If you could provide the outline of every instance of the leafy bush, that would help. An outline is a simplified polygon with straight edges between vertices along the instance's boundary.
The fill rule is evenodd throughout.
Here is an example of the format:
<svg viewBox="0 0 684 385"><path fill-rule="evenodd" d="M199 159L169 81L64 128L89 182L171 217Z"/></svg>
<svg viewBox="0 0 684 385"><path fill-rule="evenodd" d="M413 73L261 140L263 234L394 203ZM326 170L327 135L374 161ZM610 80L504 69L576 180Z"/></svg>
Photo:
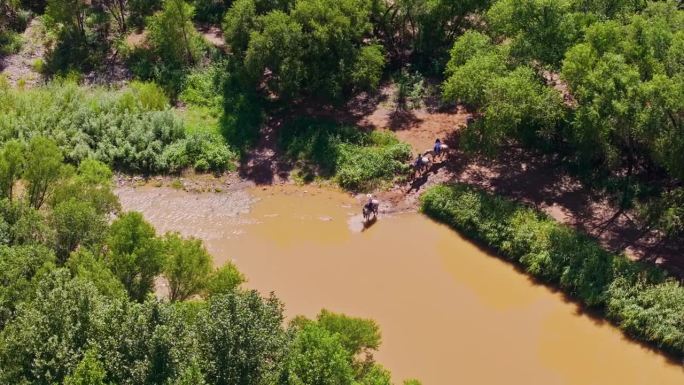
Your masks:
<svg viewBox="0 0 684 385"><path fill-rule="evenodd" d="M0 31L0 55L9 55L13 54L18 53L21 49L23 42L21 34L13 31Z"/></svg>
<svg viewBox="0 0 684 385"><path fill-rule="evenodd" d="M234 156L219 135L187 135L183 121L168 109L169 100L157 85L135 82L130 87L121 91L109 91L98 88L83 88L70 83L53 83L48 86L25 91L8 89L0 90L0 140L19 138L23 139L40 134L50 137L55 140L69 162L77 163L87 158L94 158L121 170L149 173L172 171L179 171L184 168L195 166L201 171L222 171L229 167Z"/></svg>
<svg viewBox="0 0 684 385"><path fill-rule="evenodd" d="M39 58L33 61L32 66L33 70L39 73L43 73L45 70L45 61Z"/></svg>
<svg viewBox="0 0 684 385"><path fill-rule="evenodd" d="M218 115L221 111L223 100L222 94L224 71L220 64L215 64L205 68L198 68L187 75L183 85L183 89L179 95L179 100L186 104L206 108L214 114Z"/></svg>
<svg viewBox="0 0 684 385"><path fill-rule="evenodd" d="M604 310L607 316L629 334L680 356L684 355L684 288L677 282L665 279L664 271L628 260L625 256L612 254L601 248L597 242L586 235L559 223L530 208L475 189L463 184L432 187L421 197L422 211L434 218L493 248L506 257L519 264L538 279L560 287L586 305Z"/></svg>
<svg viewBox="0 0 684 385"><path fill-rule="evenodd" d="M190 166L194 167L197 171L204 172L210 171L215 172L220 172L231 168L233 159L236 159L236 155L225 145L223 138L209 133L196 132L188 135L188 137L173 144L167 147L162 156L163 162L169 171L174 172L178 172Z"/></svg>
<svg viewBox="0 0 684 385"><path fill-rule="evenodd" d="M390 133L374 132L370 133L361 131L358 127L337 125L333 123L301 119L283 128L280 139L280 145L288 158L297 162L308 180L316 176L333 177L343 188L356 191L370 190L385 182L391 182L399 175L403 175L406 169L406 164L411 154L409 145L400 142Z"/></svg>

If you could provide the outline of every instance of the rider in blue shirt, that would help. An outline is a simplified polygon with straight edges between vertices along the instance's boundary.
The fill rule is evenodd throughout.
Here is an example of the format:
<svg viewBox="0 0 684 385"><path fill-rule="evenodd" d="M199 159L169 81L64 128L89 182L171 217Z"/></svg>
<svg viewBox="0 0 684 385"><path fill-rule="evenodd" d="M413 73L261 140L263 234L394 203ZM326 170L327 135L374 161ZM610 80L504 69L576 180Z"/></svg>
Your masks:
<svg viewBox="0 0 684 385"><path fill-rule="evenodd" d="M434 151L435 155L439 155L441 152L442 146L441 142L439 138L437 138L435 142L434 149Z"/></svg>

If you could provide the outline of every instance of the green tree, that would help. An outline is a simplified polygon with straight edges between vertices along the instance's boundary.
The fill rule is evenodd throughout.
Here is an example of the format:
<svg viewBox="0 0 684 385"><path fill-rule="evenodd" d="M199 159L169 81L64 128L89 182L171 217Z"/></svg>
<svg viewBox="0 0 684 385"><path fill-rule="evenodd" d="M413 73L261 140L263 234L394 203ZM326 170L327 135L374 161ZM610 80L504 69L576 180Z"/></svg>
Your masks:
<svg viewBox="0 0 684 385"><path fill-rule="evenodd" d="M64 385L105 385L106 374L103 366L99 359L95 350L88 350L81 361L76 367L73 373L66 377L64 381Z"/></svg>
<svg viewBox="0 0 684 385"><path fill-rule="evenodd" d="M223 29L226 42L233 52L241 57L244 55L248 47L251 32L256 28L257 18L256 0L236 0L232 5L226 14L223 23Z"/></svg>
<svg viewBox="0 0 684 385"><path fill-rule="evenodd" d="M198 294L205 288L211 272L211 265L212 259L204 247L201 241L197 239L184 239L177 233L168 233L164 236L163 243L163 247L165 255L165 260L164 275L168 281L170 290L170 297L171 301L177 301L184 300L194 295Z"/></svg>
<svg viewBox="0 0 684 385"><path fill-rule="evenodd" d="M204 372L208 383L219 385L268 383L268 379L272 378L284 354L285 336L282 326L282 304L273 296L263 299L254 291L213 296L208 301L208 308L200 312L197 324L201 326L198 331L201 355L206 358L202 361L205 368Z"/></svg>
<svg viewBox="0 0 684 385"><path fill-rule="evenodd" d="M124 34L127 29L127 17L129 13L128 4L130 0L100 0L99 3L105 10L110 18L114 20L116 24L119 33Z"/></svg>
<svg viewBox="0 0 684 385"><path fill-rule="evenodd" d="M506 72L506 67L505 58L500 52L494 51L492 52L480 53L471 57L461 65L457 65L458 60L454 60L447 65L446 73L447 79L443 85L443 99L450 101L459 101L473 107L480 107L486 103L486 91L487 87L492 81Z"/></svg>
<svg viewBox="0 0 684 385"><path fill-rule="evenodd" d="M71 272L73 276L91 282L98 290L101 294L107 297L125 297L127 294L122 284L107 266L101 257L95 256L91 251L80 249L71 254L65 265Z"/></svg>
<svg viewBox="0 0 684 385"><path fill-rule="evenodd" d="M377 350L381 342L381 337L379 327L373 320L349 317L343 314L338 314L323 309L316 319L319 326L334 334L338 335L340 343L352 356L372 350Z"/></svg>
<svg viewBox="0 0 684 385"><path fill-rule="evenodd" d="M492 80L485 92L487 103L484 109L484 118L481 125L474 126L473 130L481 129L479 143L486 148L493 148L501 144L507 139L516 139L525 144L533 144L539 140L549 143L554 137L558 123L563 119L563 112L560 94L555 90L543 85L530 68L520 66L505 76Z"/></svg>
<svg viewBox="0 0 684 385"><path fill-rule="evenodd" d="M380 82L383 69L385 65L385 59L382 45L377 44L362 47L359 52L351 74L351 79L353 83L358 89L371 91L377 89Z"/></svg>
<svg viewBox="0 0 684 385"><path fill-rule="evenodd" d="M2 330L6 323L13 318L17 305L33 297L37 283L33 278L54 268L55 256L52 251L43 246L31 246L0 246L0 330Z"/></svg>
<svg viewBox="0 0 684 385"><path fill-rule="evenodd" d="M297 333L290 347L281 377L280 384L350 385L354 383L354 373L351 363L351 354L344 348L339 336L314 323L305 323Z"/></svg>
<svg viewBox="0 0 684 385"><path fill-rule="evenodd" d="M392 385L391 377L391 373L387 370L381 366L377 364L373 364L363 375L358 381L360 384L367 385Z"/></svg>
<svg viewBox="0 0 684 385"><path fill-rule="evenodd" d="M294 20L291 16L281 11L273 11L259 18L259 29L251 33L244 61L246 69L251 77L256 80L260 79L266 69L270 68L278 72L278 78L272 80L269 86L284 97L289 97L300 89L304 81L302 79L305 75L301 56L303 55L301 44L304 38L301 25Z"/></svg>
<svg viewBox="0 0 684 385"><path fill-rule="evenodd" d="M539 60L546 64L550 64L556 66L560 63L567 48L580 37L582 28L587 24L579 15L571 13L571 0L499 0L486 12L487 19L493 31L512 40L512 54L531 60Z"/></svg>
<svg viewBox="0 0 684 385"><path fill-rule="evenodd" d="M97 347L109 381L115 384L171 384L191 362L196 355L196 330L201 326L196 324L197 312L205 305L201 303L184 306L182 302L171 304L149 299L142 304L119 298L108 300L108 305L97 310L94 315L99 321L93 340Z"/></svg>
<svg viewBox="0 0 684 385"><path fill-rule="evenodd" d="M23 174L23 178L27 184L28 201L32 207L39 209L42 205L54 186L55 181L59 180L63 168L62 163L63 157L61 151L53 141L44 137L36 136L30 140L27 150L26 163L26 167Z"/></svg>
<svg viewBox="0 0 684 385"><path fill-rule="evenodd" d="M242 273L230 262L226 262L223 266L213 271L209 277L206 286L206 291L208 296L231 293L247 280Z"/></svg>
<svg viewBox="0 0 684 385"><path fill-rule="evenodd" d="M53 141L44 137L36 136L30 140L27 150L26 161L26 167L23 174L23 178L27 184L27 194L28 200L31 206L37 209L41 207L52 190L56 181L60 178L63 168L62 162L63 156L60 150Z"/></svg>
<svg viewBox="0 0 684 385"><path fill-rule="evenodd" d="M3 199L1 207L4 222L9 226L8 230L6 243L12 245L39 244L51 244L53 236L53 230L49 225L45 213L30 206L23 200L16 200L11 202Z"/></svg>
<svg viewBox="0 0 684 385"><path fill-rule="evenodd" d="M64 202L75 199L82 203L87 203L94 209L97 214L104 216L117 213L120 209L120 204L117 197L112 190L113 183L111 170L103 163L89 158L82 161L79 165L76 174L68 178L63 178L57 183L49 200L49 204L54 208Z"/></svg>
<svg viewBox="0 0 684 385"><path fill-rule="evenodd" d="M64 263L72 252L78 247L89 247L99 243L104 237L106 226L106 218L98 213L88 202L80 201L72 198L55 206L51 214L51 224L55 231L55 250L60 262Z"/></svg>
<svg viewBox="0 0 684 385"><path fill-rule="evenodd" d="M597 14L605 18L614 18L622 14L627 14L637 12L645 8L648 0L572 0L573 8L581 12Z"/></svg>
<svg viewBox="0 0 684 385"><path fill-rule="evenodd" d="M107 246L109 247L108 264L110 268L123 284L132 299L139 301L143 301L147 294L153 290L155 277L162 272L164 264L164 255L161 243L156 237L154 228L144 220L141 214L136 212L130 212L122 215L111 224L107 241Z"/></svg>
<svg viewBox="0 0 684 385"><path fill-rule="evenodd" d="M194 9L183 0L165 0L161 11L157 12L148 22L149 30L149 38L157 53L165 65L177 69L193 65L199 60L201 47L201 39L192 22Z"/></svg>
<svg viewBox="0 0 684 385"><path fill-rule="evenodd" d="M179 376L172 383L172 385L207 385L206 381L204 380L204 376L201 370L201 366L194 359L189 366L183 370Z"/></svg>
<svg viewBox="0 0 684 385"><path fill-rule="evenodd" d="M399 0L390 2L374 2L373 18L375 22L376 34L382 38L383 42L391 57L402 64L409 60L416 64L417 68L426 73L438 74L442 72L447 59L449 47L460 33L472 25L475 18L469 17L487 8L491 0L465 0L461 1L441 0Z"/></svg>
<svg viewBox="0 0 684 385"><path fill-rule="evenodd" d="M20 142L16 140L12 140L5 142L0 153L0 196L8 199L11 201L14 197L14 186L23 173L25 166L25 154L24 145Z"/></svg>
<svg viewBox="0 0 684 385"><path fill-rule="evenodd" d="M0 333L0 365L3 369L0 373L0 383L10 384L29 383L39 385L51 385L62 382L78 365L85 352L87 342L97 324L93 316L93 310L104 304L103 299L92 284L78 280L72 280L69 271L65 269L59 269L52 272L39 282L36 293L33 298L18 308L15 318Z"/></svg>
<svg viewBox="0 0 684 385"><path fill-rule="evenodd" d="M47 0L46 14L52 18L56 22L61 23L70 29L77 32L80 36L85 37L86 29L86 19L88 7L88 3L83 0Z"/></svg>
<svg viewBox="0 0 684 385"><path fill-rule="evenodd" d="M260 81L265 71L270 70L274 75L267 78L269 88L285 99L309 97L338 102L349 90L371 86L376 83L384 63L377 48L363 48L369 45L363 40L370 33L370 0L308 0L296 2L288 14L278 9L259 17L256 30L251 33L244 61L246 67L255 81Z"/></svg>
<svg viewBox="0 0 684 385"><path fill-rule="evenodd" d="M420 381L416 379L407 379L409 380L405 380L403 384L406 385L422 385Z"/></svg>

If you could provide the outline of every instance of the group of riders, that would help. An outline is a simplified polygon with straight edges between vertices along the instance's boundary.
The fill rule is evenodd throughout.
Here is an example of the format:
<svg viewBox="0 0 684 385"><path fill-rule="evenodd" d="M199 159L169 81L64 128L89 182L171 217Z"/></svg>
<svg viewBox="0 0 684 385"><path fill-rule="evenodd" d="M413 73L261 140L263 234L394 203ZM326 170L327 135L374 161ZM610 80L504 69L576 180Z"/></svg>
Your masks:
<svg viewBox="0 0 684 385"><path fill-rule="evenodd" d="M413 178L420 175L429 168L430 164L437 159L441 159L447 154L449 147L445 144L438 138L435 143L432 149L428 150L423 153L419 153L416 158L411 165L413 172Z"/></svg>
<svg viewBox="0 0 684 385"><path fill-rule="evenodd" d="M437 159L441 159L447 154L449 147L438 138L437 138L432 149L428 150L423 153L419 153L411 165L412 171L412 177L414 178L420 175L424 172L429 169L430 164ZM376 217L379 209L379 201L370 194L367 195L368 200L363 207L363 216L365 221L368 221L372 216Z"/></svg>

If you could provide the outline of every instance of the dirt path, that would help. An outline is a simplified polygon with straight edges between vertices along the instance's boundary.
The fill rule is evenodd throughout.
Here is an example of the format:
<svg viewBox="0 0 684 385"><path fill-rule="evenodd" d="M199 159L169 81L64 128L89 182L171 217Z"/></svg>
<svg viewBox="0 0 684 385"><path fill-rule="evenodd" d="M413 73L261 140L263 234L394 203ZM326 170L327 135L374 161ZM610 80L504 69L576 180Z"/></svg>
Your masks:
<svg viewBox="0 0 684 385"><path fill-rule="evenodd" d="M42 75L33 67L38 60L43 60L45 53L45 47L42 45L45 40L44 29L39 19L33 19L22 34L23 44L19 53L2 58L0 58L0 69L11 85L16 86L21 83L26 87L32 87L42 82Z"/></svg>

